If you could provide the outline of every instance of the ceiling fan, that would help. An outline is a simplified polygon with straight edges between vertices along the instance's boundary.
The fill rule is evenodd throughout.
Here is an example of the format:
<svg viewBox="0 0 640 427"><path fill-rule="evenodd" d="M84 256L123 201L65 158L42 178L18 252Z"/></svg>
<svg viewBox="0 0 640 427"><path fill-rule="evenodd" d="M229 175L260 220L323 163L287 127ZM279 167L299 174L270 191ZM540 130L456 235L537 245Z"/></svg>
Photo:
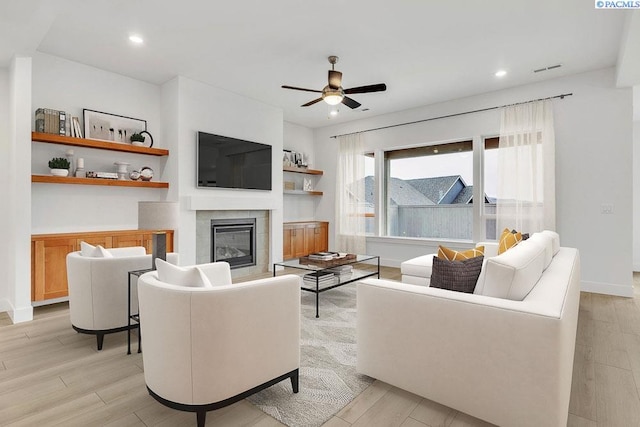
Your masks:
<svg viewBox="0 0 640 427"><path fill-rule="evenodd" d="M308 102L302 105L302 107L307 107L323 100L330 105L336 105L341 103L353 109L360 107L360 103L345 95L385 91L387 86L383 83L344 89L342 87L342 73L335 70L335 65L338 60L338 56L329 56L328 59L331 64L332 69L328 71L328 84L321 90L308 89L285 85L281 88L311 92L322 93L321 97Z"/></svg>

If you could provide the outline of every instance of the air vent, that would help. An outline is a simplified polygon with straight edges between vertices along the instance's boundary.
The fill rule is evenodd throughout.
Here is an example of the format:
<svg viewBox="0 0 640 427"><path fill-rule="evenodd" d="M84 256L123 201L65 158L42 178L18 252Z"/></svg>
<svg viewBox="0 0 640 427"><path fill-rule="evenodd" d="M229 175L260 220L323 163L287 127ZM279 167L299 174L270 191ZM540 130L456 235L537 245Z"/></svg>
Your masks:
<svg viewBox="0 0 640 427"><path fill-rule="evenodd" d="M535 73L537 73L551 70L556 69L562 67L562 64L558 64L534 70L532 71Z"/></svg>

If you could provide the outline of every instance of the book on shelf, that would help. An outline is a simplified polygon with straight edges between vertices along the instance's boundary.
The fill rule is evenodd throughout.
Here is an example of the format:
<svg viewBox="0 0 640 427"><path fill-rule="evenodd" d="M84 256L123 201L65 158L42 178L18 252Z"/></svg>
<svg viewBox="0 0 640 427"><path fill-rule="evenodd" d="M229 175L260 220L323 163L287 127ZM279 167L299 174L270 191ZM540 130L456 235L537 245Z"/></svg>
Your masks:
<svg viewBox="0 0 640 427"><path fill-rule="evenodd" d="M38 108L35 112L35 131L37 132L44 133L45 131L45 112L43 108Z"/></svg>
<svg viewBox="0 0 640 427"><path fill-rule="evenodd" d="M74 116L72 119L74 128L75 129L76 137L83 138L83 135L82 130L80 126L79 118Z"/></svg>
<svg viewBox="0 0 640 427"><path fill-rule="evenodd" d="M58 117L58 134L64 136L66 135L66 113L63 111L57 111Z"/></svg>

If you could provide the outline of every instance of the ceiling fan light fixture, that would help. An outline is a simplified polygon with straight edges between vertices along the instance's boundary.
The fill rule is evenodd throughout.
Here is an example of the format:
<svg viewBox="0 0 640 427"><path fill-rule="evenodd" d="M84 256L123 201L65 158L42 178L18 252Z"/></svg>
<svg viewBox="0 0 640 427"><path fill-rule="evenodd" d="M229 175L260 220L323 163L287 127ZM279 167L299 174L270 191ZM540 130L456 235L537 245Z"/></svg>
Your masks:
<svg viewBox="0 0 640 427"><path fill-rule="evenodd" d="M341 90L337 89L325 88L322 93L322 97L325 102L330 105L337 105L341 103L344 97L344 95Z"/></svg>

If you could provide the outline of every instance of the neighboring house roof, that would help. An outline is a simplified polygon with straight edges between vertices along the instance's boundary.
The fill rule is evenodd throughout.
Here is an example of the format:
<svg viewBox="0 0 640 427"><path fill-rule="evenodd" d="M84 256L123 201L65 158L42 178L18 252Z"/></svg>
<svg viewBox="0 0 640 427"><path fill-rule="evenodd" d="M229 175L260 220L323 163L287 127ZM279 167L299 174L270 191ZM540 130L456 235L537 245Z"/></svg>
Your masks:
<svg viewBox="0 0 640 427"><path fill-rule="evenodd" d="M388 195L392 204L406 206L411 205L415 206L426 205L432 205L436 204L415 188L407 181L396 178L391 178L388 187ZM365 200L367 204L374 205L374 178L368 175L365 179Z"/></svg>
<svg viewBox="0 0 640 427"><path fill-rule="evenodd" d="M467 204L472 202L473 198L473 186L467 186L462 189L455 198L452 203L453 204Z"/></svg>
<svg viewBox="0 0 640 427"><path fill-rule="evenodd" d="M453 176L448 176L425 178L406 180L409 183L429 199L435 202L435 204L439 204L452 189L455 184L459 180L465 188L466 184L460 175L455 175Z"/></svg>

